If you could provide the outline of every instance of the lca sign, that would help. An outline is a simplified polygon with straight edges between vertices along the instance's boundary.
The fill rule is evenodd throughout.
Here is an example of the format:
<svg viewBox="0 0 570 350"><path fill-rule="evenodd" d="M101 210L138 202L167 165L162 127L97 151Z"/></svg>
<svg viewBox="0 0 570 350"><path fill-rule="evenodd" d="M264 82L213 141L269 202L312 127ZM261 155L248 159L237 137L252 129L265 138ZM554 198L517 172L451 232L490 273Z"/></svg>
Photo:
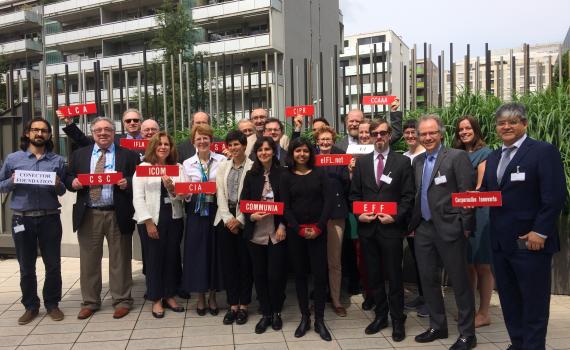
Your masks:
<svg viewBox="0 0 570 350"><path fill-rule="evenodd" d="M95 103L91 103L87 104L80 104L61 107L58 110L59 114L65 117L70 117L82 115L95 114L97 113L97 108Z"/></svg>

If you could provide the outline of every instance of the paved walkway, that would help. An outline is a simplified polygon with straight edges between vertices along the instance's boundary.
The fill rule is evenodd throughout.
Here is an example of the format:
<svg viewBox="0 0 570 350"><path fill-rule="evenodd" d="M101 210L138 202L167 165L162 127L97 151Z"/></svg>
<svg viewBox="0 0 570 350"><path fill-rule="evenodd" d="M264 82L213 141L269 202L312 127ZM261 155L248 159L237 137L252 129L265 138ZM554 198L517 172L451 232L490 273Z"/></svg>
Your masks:
<svg viewBox="0 0 570 350"><path fill-rule="evenodd" d="M87 321L76 319L81 299L79 285L79 260L75 258L64 258L62 262L63 286L63 299L60 306L66 317L62 322L53 322L42 307L38 318L28 325L22 326L17 325L17 318L24 312L20 300L18 263L15 259L0 260L0 349L94 349L98 350L113 349L170 349L191 348L219 350L234 349L268 349L272 350L291 349L418 349L427 350L446 349L455 341L457 334L454 323L452 295L445 296L449 306L450 338L426 345L414 343L413 337L427 328L427 319L418 318L414 313L409 313L406 325L407 337L402 343L391 342L391 327L373 336L364 335L364 329L374 315L360 310L361 296L355 296L346 301L349 316L340 319L327 307L325 319L333 334L333 341L328 343L320 340L317 334L311 331L301 339L294 338L293 334L299 320L293 284L289 283L286 304L283 313L284 326L282 331L276 332L270 329L263 335L256 335L253 328L260 317L253 312L248 323L241 326L223 326L222 321L224 310L216 317L208 315L201 318L195 311L195 298L180 303L189 310L179 314L167 311L165 318L158 320L152 317L149 303L144 303L144 277L140 272L141 264L133 261L134 284L133 293L135 304L131 313L121 320L114 320L111 315L113 311L108 293L106 272L108 261L104 261L104 273L103 308ZM551 319L548 337L548 349L570 349L570 297L554 296L551 305ZM506 349L508 338L502 319L497 296L493 295L492 304L492 325L478 330L478 350L495 349ZM39 271L40 289L43 282L43 271ZM226 296L220 292L218 299L223 301ZM42 262L38 262L38 269L43 270Z"/></svg>

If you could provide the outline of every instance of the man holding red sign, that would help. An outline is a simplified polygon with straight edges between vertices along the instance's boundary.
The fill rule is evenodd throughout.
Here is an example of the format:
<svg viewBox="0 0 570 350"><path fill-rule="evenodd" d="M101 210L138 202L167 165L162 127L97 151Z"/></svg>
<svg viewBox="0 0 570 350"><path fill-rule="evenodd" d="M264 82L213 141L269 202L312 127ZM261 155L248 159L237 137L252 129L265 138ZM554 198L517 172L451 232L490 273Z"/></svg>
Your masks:
<svg viewBox="0 0 570 350"><path fill-rule="evenodd" d="M80 149L72 154L65 182L67 189L77 193L77 200L73 210L73 230L77 231L80 250L80 279L83 302L78 316L79 320L88 318L101 307L101 291L102 287L101 264L103 253L103 240L107 238L109 254L109 287L115 309L113 318L121 318L128 314L133 302L131 295L132 281L131 266L132 250L131 243L135 222L132 218L134 214L131 180L139 160L138 154L114 145L115 127L113 121L104 117L98 117L90 124L95 144ZM89 186L78 179L79 174L112 173L121 172L124 177L114 184Z"/></svg>
<svg viewBox="0 0 570 350"><path fill-rule="evenodd" d="M375 334L388 325L388 312L390 313L393 329L392 337L394 341L402 341L405 337L404 291L402 278L403 240L407 226L407 219L413 207L414 191L411 165L408 158L390 149L390 141L392 129L386 120L374 120L370 125L371 135L375 148L373 152L357 159L353 175L349 198L353 202L357 201L374 202L397 202L397 213L393 215L381 213L364 213L358 216L358 231L362 249L367 267L370 289L375 290L375 319L365 330L365 334ZM384 285L384 275L388 277L389 283L389 293L387 296ZM384 266L384 273L380 270L380 266Z"/></svg>

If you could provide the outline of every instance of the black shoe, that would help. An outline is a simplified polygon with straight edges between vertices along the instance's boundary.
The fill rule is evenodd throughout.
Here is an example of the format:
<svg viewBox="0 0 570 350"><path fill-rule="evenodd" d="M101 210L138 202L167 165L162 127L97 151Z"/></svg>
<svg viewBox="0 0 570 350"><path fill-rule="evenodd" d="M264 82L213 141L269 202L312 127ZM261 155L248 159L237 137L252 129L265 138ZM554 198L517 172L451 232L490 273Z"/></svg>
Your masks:
<svg viewBox="0 0 570 350"><path fill-rule="evenodd" d="M388 321L386 317L376 317L366 328L364 333L369 335L378 333L381 330L387 327L388 327Z"/></svg>
<svg viewBox="0 0 570 350"><path fill-rule="evenodd" d="M162 304L164 308L166 308L178 313L183 312L185 311L184 307L180 306L178 306L174 307L169 304L166 300L163 300Z"/></svg>
<svg viewBox="0 0 570 350"><path fill-rule="evenodd" d="M198 308L197 306L196 310L198 315L201 316L205 316L206 312L206 308Z"/></svg>
<svg viewBox="0 0 570 350"><path fill-rule="evenodd" d="M297 338L303 337L310 328L310 316L302 316L302 318L299 325L295 331L294 336Z"/></svg>
<svg viewBox="0 0 570 350"><path fill-rule="evenodd" d="M323 319L316 319L314 325L314 329L316 333L318 333L321 338L322 339L326 341L331 341L332 339L331 335L326 327Z"/></svg>
<svg viewBox="0 0 570 350"><path fill-rule="evenodd" d="M248 311L245 309L239 309L237 312L236 320L236 324L241 325L247 323L248 319Z"/></svg>
<svg viewBox="0 0 570 350"><path fill-rule="evenodd" d="M268 327L272 324L272 320L271 316L263 316L258 322L255 327L255 333L257 334L261 334L265 332Z"/></svg>
<svg viewBox="0 0 570 350"><path fill-rule="evenodd" d="M470 350L476 347L477 345L477 340L475 336L460 336L457 340L450 348L450 350Z"/></svg>
<svg viewBox="0 0 570 350"><path fill-rule="evenodd" d="M164 317L165 313L164 311L162 312L156 312L152 311L152 313L153 317L159 319Z"/></svg>
<svg viewBox="0 0 570 350"><path fill-rule="evenodd" d="M223 319L223 324L226 325L231 325L236 319L237 313L238 312L231 309L228 309Z"/></svg>
<svg viewBox="0 0 570 350"><path fill-rule="evenodd" d="M402 319L396 320L392 319L393 330L392 334L392 338L394 342L400 342L404 340L406 336L405 329L405 325L406 315L404 315Z"/></svg>
<svg viewBox="0 0 570 350"><path fill-rule="evenodd" d="M363 303L362 304L362 310L368 311L372 309L375 305L374 299L371 297L366 297Z"/></svg>
<svg viewBox="0 0 570 350"><path fill-rule="evenodd" d="M432 342L437 339L443 339L448 338L448 331L446 330L436 330L432 328L429 328L424 332L420 334L415 337L415 341L419 343L425 343Z"/></svg>
<svg viewBox="0 0 570 350"><path fill-rule="evenodd" d="M212 308L208 307L208 309L209 313L213 316L217 316L219 314L219 310L216 306L216 308Z"/></svg>
<svg viewBox="0 0 570 350"><path fill-rule="evenodd" d="M271 325L273 330L278 331L282 329L282 325L283 325L280 313L273 313L271 321Z"/></svg>

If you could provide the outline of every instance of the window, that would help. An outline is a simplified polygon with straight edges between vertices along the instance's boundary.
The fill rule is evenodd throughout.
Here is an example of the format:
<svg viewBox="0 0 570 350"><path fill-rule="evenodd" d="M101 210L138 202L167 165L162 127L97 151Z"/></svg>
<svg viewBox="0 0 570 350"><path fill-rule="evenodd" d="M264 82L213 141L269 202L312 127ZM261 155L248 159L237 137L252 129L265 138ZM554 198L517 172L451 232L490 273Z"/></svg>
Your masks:
<svg viewBox="0 0 570 350"><path fill-rule="evenodd" d="M363 38L359 38L358 41L358 45L369 45L371 44L385 42L385 35L382 35L378 36Z"/></svg>
<svg viewBox="0 0 570 350"><path fill-rule="evenodd" d="M349 47L349 41L348 40L344 40L344 47Z"/></svg>
<svg viewBox="0 0 570 350"><path fill-rule="evenodd" d="M339 62L341 68L349 66L349 61L347 60L340 60L340 64Z"/></svg>

